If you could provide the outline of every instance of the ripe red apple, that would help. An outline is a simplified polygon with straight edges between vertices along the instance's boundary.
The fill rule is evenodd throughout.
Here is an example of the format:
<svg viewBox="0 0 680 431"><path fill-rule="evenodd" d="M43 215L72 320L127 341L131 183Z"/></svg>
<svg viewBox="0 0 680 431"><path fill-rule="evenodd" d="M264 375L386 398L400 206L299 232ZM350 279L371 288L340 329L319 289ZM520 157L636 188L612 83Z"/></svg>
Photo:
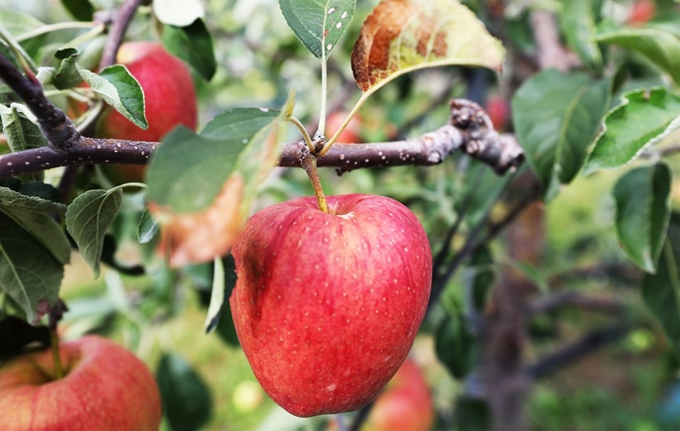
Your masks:
<svg viewBox="0 0 680 431"><path fill-rule="evenodd" d="M145 130L139 128L115 110L109 108L98 123L95 133L96 137L158 142L176 126L182 124L195 131L197 124L197 101L193 81L187 66L181 61L167 52L161 44L143 41L122 43L117 55L117 62L125 65L133 76L137 79L144 92L145 100L145 112L149 127ZM105 171L112 181L117 184L133 181L143 181L145 166L133 165L106 165Z"/></svg>
<svg viewBox="0 0 680 431"><path fill-rule="evenodd" d="M434 420L434 409L429 387L416 363L407 359L386 387L376 399L362 430L381 431L429 431Z"/></svg>
<svg viewBox="0 0 680 431"><path fill-rule="evenodd" d="M510 107L508 101L500 95L492 95L487 100L485 109L494 126L497 131L504 131L510 117Z"/></svg>
<svg viewBox="0 0 680 431"><path fill-rule="evenodd" d="M301 198L268 207L255 214L248 222L232 250L238 279L230 300L237 335L256 377L269 396L290 413L304 417L357 410L372 400L400 367L408 354L425 313L430 293L432 266L431 250L426 234L414 214L399 202L385 197L354 194L328 197L329 213L320 212L315 198Z"/></svg>
<svg viewBox="0 0 680 431"><path fill-rule="evenodd" d="M75 341L60 343L61 359L65 376L61 379L55 379L52 353L49 349L30 353L15 358L0 366L0 426L3 431L64 431L95 430L122 431L126 430L157 431L161 420L160 395L153 376L144 364L134 355L112 341L96 336L87 336Z"/></svg>
<svg viewBox="0 0 680 431"><path fill-rule="evenodd" d="M356 114L350 121L347 127L340 134L336 142L339 143L363 143L363 140L361 136L361 130L363 126L363 122L359 114ZM326 138L333 136L343 123L350 111L334 111L327 117L326 124Z"/></svg>
<svg viewBox="0 0 680 431"><path fill-rule="evenodd" d="M628 17L627 22L629 25L638 26L642 25L650 20L656 13L656 4L654 0L636 0L633 4Z"/></svg>

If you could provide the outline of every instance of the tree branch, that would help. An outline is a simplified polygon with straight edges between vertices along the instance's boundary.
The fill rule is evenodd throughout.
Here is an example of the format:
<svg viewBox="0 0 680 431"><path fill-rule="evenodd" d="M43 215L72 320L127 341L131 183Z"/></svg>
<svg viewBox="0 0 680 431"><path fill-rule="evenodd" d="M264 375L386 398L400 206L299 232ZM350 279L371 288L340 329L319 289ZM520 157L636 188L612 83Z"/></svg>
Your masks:
<svg viewBox="0 0 680 431"><path fill-rule="evenodd" d="M99 65L99 69L115 64L117 52L127 29L137 9L144 0L128 0L116 10L113 20Z"/></svg>

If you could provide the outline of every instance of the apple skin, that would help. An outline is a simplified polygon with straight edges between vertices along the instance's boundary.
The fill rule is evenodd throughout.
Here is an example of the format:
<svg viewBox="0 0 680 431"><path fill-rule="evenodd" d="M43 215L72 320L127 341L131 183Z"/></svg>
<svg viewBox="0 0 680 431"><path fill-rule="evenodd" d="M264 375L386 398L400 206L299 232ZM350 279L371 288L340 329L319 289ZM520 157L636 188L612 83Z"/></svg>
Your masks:
<svg viewBox="0 0 680 431"><path fill-rule="evenodd" d="M86 336L74 341L60 343L61 360L65 375L62 379L56 380L51 376L54 368L51 349L33 352L15 358L0 366L0 412L2 412L1 427L3 431L69 431L90 430L113 431L133 430L140 431L157 431L161 420L161 405L159 392L152 374L142 362L130 352L111 341L97 336Z"/></svg>
<svg viewBox="0 0 680 431"><path fill-rule="evenodd" d="M122 44L117 55L117 62L125 65L143 89L145 97L145 112L149 127L145 130L139 128L115 110L109 108L99 121L96 128L95 137L143 141L160 142L163 137L174 128L181 124L192 130L197 128L197 101L192 77L186 65L180 60L168 53L162 45L154 42L137 41ZM138 182L143 180L146 167L141 165L106 165L105 170L108 177L116 184L134 181Z"/></svg>
<svg viewBox="0 0 680 431"><path fill-rule="evenodd" d="M634 26L640 26L651 20L656 13L656 4L654 0L636 0L632 6L630 13L627 19L627 24Z"/></svg>
<svg viewBox="0 0 680 431"><path fill-rule="evenodd" d="M368 417L361 429L363 431L429 431L434 421L434 409L429 387L416 363L411 360L407 359L386 387L375 400Z"/></svg>
<svg viewBox="0 0 680 431"><path fill-rule="evenodd" d="M277 404L296 416L305 417L358 410L372 400L396 372L407 356L425 314L430 293L432 270L432 256L427 236L414 214L401 203L386 197L353 194L326 197L331 214L321 212L314 197L296 199L268 207L255 214L247 223L232 250L238 280L229 300L237 334L255 375L265 391Z"/></svg>

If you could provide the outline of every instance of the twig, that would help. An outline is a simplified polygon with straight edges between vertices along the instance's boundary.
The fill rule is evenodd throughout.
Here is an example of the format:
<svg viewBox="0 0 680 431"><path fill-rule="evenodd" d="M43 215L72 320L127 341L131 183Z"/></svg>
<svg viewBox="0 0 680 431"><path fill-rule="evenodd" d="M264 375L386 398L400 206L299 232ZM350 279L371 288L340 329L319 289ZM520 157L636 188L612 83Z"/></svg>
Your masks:
<svg viewBox="0 0 680 431"><path fill-rule="evenodd" d="M560 38L555 21L556 17L552 12L545 10L536 10L530 13L531 26L538 49L537 59L540 69L546 69L553 68L563 72L568 71L570 67L574 66L578 64L578 58L574 54L567 51L560 42Z"/></svg>
<svg viewBox="0 0 680 431"><path fill-rule="evenodd" d="M535 315L537 314L553 312L566 307L575 307L590 311L616 315L621 314L625 309L624 304L615 299L585 295L581 293L572 291L558 293L540 298L534 301L530 307L531 313Z"/></svg>
<svg viewBox="0 0 680 431"><path fill-rule="evenodd" d="M590 332L572 344L564 348L542 358L533 364L526 367L526 373L533 379L538 379L546 377L570 365L594 351L623 337L631 330L630 325L623 323L618 323L607 327Z"/></svg>
<svg viewBox="0 0 680 431"><path fill-rule="evenodd" d="M99 66L100 69L115 64L117 52L126 31L137 9L144 0L127 0L124 4L119 7L115 13L114 19L109 31L109 35L107 39Z"/></svg>

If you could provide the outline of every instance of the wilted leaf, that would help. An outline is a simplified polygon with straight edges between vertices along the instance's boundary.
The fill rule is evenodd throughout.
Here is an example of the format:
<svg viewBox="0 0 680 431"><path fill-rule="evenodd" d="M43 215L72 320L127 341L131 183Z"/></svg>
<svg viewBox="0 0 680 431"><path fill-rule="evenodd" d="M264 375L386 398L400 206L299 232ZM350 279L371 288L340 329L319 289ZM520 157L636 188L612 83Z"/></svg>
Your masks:
<svg viewBox="0 0 680 431"><path fill-rule="evenodd" d="M616 168L627 164L636 158L642 151L660 141L680 127L680 97L661 87L649 90L641 89L630 91L621 96L622 103L607 113L604 120L604 130L598 138L584 170L586 174L601 169L607 169Z"/></svg>
<svg viewBox="0 0 680 431"><path fill-rule="evenodd" d="M36 324L45 313L56 303L63 273L63 266L30 234L5 213L0 212L0 288L10 295L25 311L29 322Z"/></svg>
<svg viewBox="0 0 680 431"><path fill-rule="evenodd" d="M634 27L611 31L597 35L596 40L601 43L614 44L636 51L645 56L651 61L668 73L678 86L680 83L680 39L670 32L655 28Z"/></svg>
<svg viewBox="0 0 680 431"><path fill-rule="evenodd" d="M144 93L138 81L133 77L125 66L119 64L107 67L103 69L97 74L83 68L78 69L81 76L97 95L99 95L106 103L110 105L134 124L141 128L146 130L149 126L145 116L144 99Z"/></svg>
<svg viewBox="0 0 680 431"><path fill-rule="evenodd" d="M13 103L8 107L0 104L0 118L2 121L3 131L11 151L16 152L32 148L42 147L47 145L47 141L42 134L38 126L32 122L29 118L34 118L34 115L22 104Z"/></svg>
<svg viewBox="0 0 680 431"><path fill-rule="evenodd" d="M598 46L594 39L596 33L595 16L593 9L592 0L571 0L563 3L563 9L560 18L561 27L566 37L568 43L578 54L582 61L592 69L599 70L602 64L602 57Z"/></svg>
<svg viewBox="0 0 680 431"><path fill-rule="evenodd" d="M419 69L447 65L477 66L490 68L499 72L502 68L504 50L500 42L489 34L481 21L465 6L454 0L383 0L373 11L364 23L352 54L352 67L356 81L363 92L373 92L398 76Z"/></svg>
<svg viewBox="0 0 680 431"><path fill-rule="evenodd" d="M118 189L107 190L90 190L77 197L68 208L65 220L67 229L75 241L84 259L92 269L95 277L100 275L100 263L106 232L118 213L122 202L122 191Z"/></svg>
<svg viewBox="0 0 680 431"><path fill-rule="evenodd" d="M670 169L664 163L655 165L637 168L628 172L619 179L613 191L613 195L616 202L616 221L615 226L620 245L631 261L644 270L651 273L656 271L658 258L666 236L666 232L670 215L670 195L672 176Z"/></svg>
<svg viewBox="0 0 680 431"><path fill-rule="evenodd" d="M211 80L216 70L216 60L214 54L212 38L202 19L197 19L190 25L184 27L180 27L169 25L163 29L162 38L163 43L169 52L186 62L192 67L207 81Z"/></svg>
<svg viewBox="0 0 680 431"><path fill-rule="evenodd" d="M153 0L153 11L158 20L164 24L182 27L190 25L196 20L204 17L205 11L201 0Z"/></svg>
<svg viewBox="0 0 680 431"><path fill-rule="evenodd" d="M585 74L566 74L553 70L547 70L536 75L525 82L516 94L512 102L513 121L518 139L524 149L528 162L539 178L544 190L544 199L550 200L557 194L561 185L570 183L581 169L585 161L592 142L600 128L601 119L609 105L611 88L609 79L595 81Z"/></svg>
<svg viewBox="0 0 680 431"><path fill-rule="evenodd" d="M212 412L212 397L209 388L197 372L180 356L172 354L164 354L161 358L156 374L156 380L158 384L165 415L172 431L191 431L199 429L208 421Z"/></svg>
<svg viewBox="0 0 680 431"><path fill-rule="evenodd" d="M176 202L175 208L191 208L182 203L184 190L169 190L156 178L155 183L151 181L154 177L149 173L150 198L154 189L153 184L158 184L156 199L152 198L151 210L162 226L161 247L169 258L171 266L178 266L209 261L228 253L249 212L250 207L260 185L275 166L280 153L280 141L285 123L282 119L290 109L286 108L276 118L247 115L247 120L234 123L232 119L244 117L230 115L223 121L212 122L200 135L201 139L213 140L220 136L227 137L225 144L232 143L231 148L217 146L201 157L188 155L195 170L192 187L208 184L216 184L222 187L212 201L204 200L209 206L199 211L180 213L162 202ZM173 157L167 152L166 164L186 163L186 159ZM210 176L213 172L200 166L213 166L218 177L231 174L226 181ZM225 162L221 167L205 157L226 157ZM260 131L247 133L250 126L262 124ZM191 152L191 146L176 145L177 150ZM234 144L240 153L234 164ZM239 110L239 116L246 110ZM170 182L178 181L176 176ZM159 149L167 145L166 141Z"/></svg>
<svg viewBox="0 0 680 431"><path fill-rule="evenodd" d="M319 0L315 1L303 0L278 0L281 10L289 26L297 37L314 56L325 61L349 26L353 17L356 0Z"/></svg>
<svg viewBox="0 0 680 431"><path fill-rule="evenodd" d="M676 352L680 354L680 214L672 213L667 236L658 264L658 268L656 274L647 274L642 283L642 296L646 305L661 323Z"/></svg>

